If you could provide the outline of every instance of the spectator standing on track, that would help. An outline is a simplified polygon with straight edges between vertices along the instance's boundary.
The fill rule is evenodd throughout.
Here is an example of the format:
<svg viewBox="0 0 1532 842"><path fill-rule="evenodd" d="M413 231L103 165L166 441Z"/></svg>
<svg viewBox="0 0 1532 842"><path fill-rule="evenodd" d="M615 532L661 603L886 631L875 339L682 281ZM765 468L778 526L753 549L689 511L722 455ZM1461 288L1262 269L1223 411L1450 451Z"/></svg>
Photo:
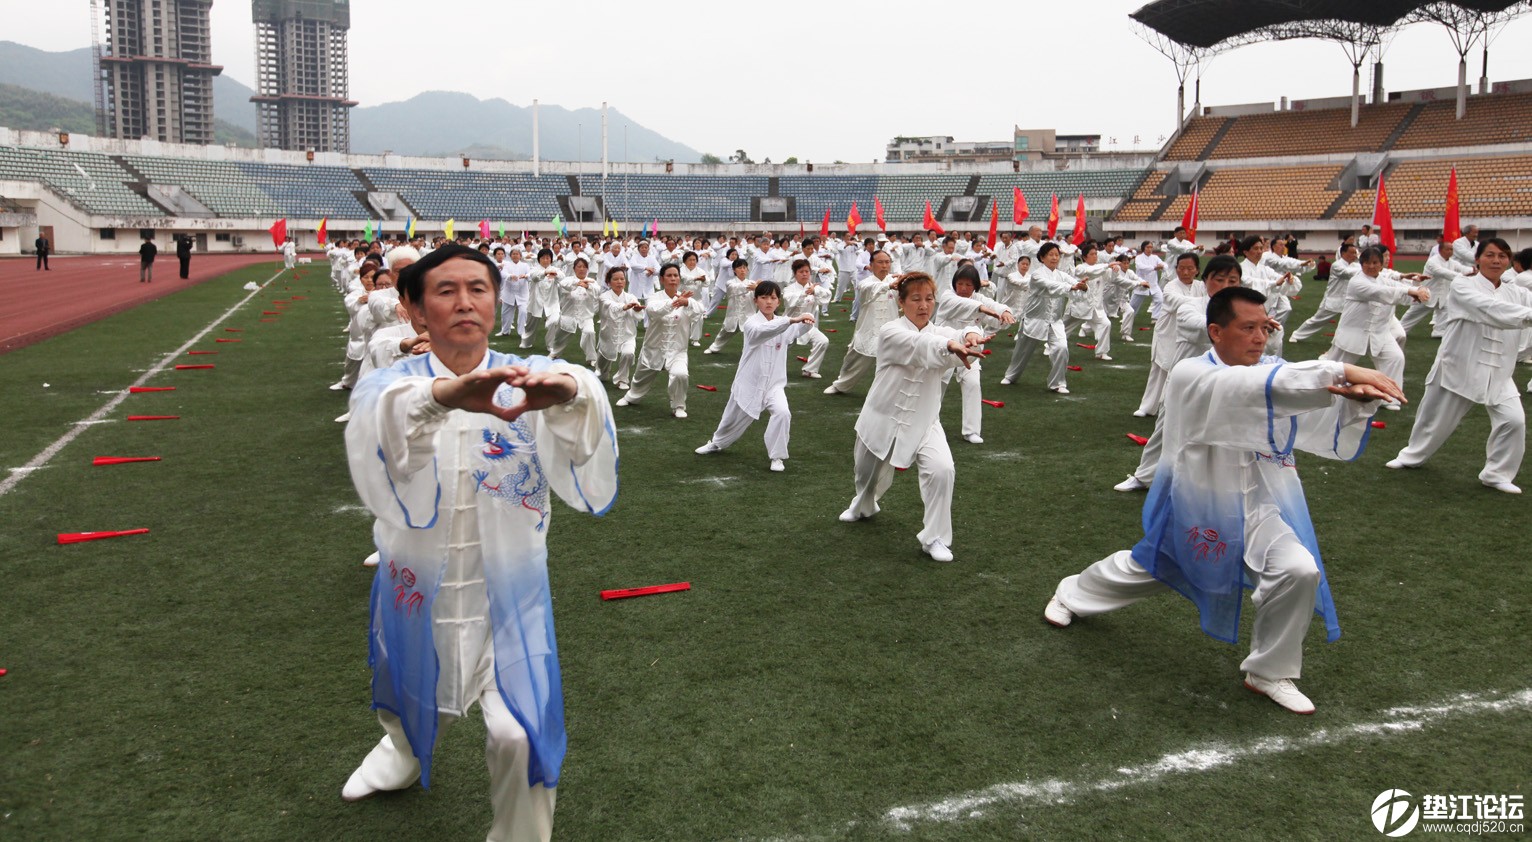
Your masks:
<svg viewBox="0 0 1532 842"><path fill-rule="evenodd" d="M52 271L48 264L48 259L51 249L51 244L45 237L39 234L34 243L37 257L37 270L43 270Z"/></svg>
<svg viewBox="0 0 1532 842"><path fill-rule="evenodd" d="M176 252L179 263L179 278L188 280L193 244L190 234L181 234L176 237Z"/></svg>
<svg viewBox="0 0 1532 842"><path fill-rule="evenodd" d="M152 267L158 250L151 236L145 236L139 252L141 262L140 271L140 283L152 282Z"/></svg>

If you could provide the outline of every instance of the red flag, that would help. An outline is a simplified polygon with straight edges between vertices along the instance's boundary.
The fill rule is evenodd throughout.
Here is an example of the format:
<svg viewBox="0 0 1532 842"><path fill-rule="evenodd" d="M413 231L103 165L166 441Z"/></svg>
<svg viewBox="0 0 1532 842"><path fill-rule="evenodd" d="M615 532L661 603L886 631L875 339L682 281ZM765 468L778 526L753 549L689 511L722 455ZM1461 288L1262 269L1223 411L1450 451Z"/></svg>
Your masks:
<svg viewBox="0 0 1532 842"><path fill-rule="evenodd" d="M886 232L887 227L884 209L879 198L875 194L874 199L875 221L880 230Z"/></svg>
<svg viewBox="0 0 1532 842"><path fill-rule="evenodd" d="M987 247L993 250L998 240L998 202L996 199L992 205L992 211L991 218L987 240Z"/></svg>
<svg viewBox="0 0 1532 842"><path fill-rule="evenodd" d="M1195 243L1196 239L1196 233L1199 221L1199 191L1194 191L1193 195L1181 222L1181 227L1186 229L1188 241Z"/></svg>
<svg viewBox="0 0 1532 842"><path fill-rule="evenodd" d="M277 220L269 229L273 239L274 246L280 248L287 238L287 227L286 218Z"/></svg>
<svg viewBox="0 0 1532 842"><path fill-rule="evenodd" d="M490 236L491 228L490 223L486 220L481 220L478 226L478 231L479 229L481 239L488 239Z"/></svg>
<svg viewBox="0 0 1532 842"><path fill-rule="evenodd" d="M803 221L800 218L800 242L806 236L806 232Z"/></svg>
<svg viewBox="0 0 1532 842"><path fill-rule="evenodd" d="M827 206L822 222L820 230L820 237L829 237L830 231L830 222L831 208Z"/></svg>
<svg viewBox="0 0 1532 842"><path fill-rule="evenodd" d="M1051 210L1047 222L1047 231L1046 235L1048 239L1053 239L1056 235L1058 226L1060 219L1058 198L1056 192L1052 197Z"/></svg>
<svg viewBox="0 0 1532 842"><path fill-rule="evenodd" d="M317 236L317 242L321 245L327 244L327 217L322 219L316 232Z"/></svg>
<svg viewBox="0 0 1532 842"><path fill-rule="evenodd" d="M1013 198L1013 220L1014 224L1019 225L1023 223L1029 214L1029 210L1024 193L1020 187L1015 187Z"/></svg>
<svg viewBox="0 0 1532 842"><path fill-rule="evenodd" d="M1392 268L1394 255L1397 247L1391 210L1389 204L1383 175L1380 174L1377 190L1373 224L1377 227L1380 244L1388 249L1388 266Z"/></svg>
<svg viewBox="0 0 1532 842"><path fill-rule="evenodd" d="M858 226L862 223L863 219L859 213L855 202L853 202L846 218L846 227L849 233L854 236Z"/></svg>
<svg viewBox="0 0 1532 842"><path fill-rule="evenodd" d="M1462 236L1460 227L1459 193L1455 166L1451 170L1447 192L1443 236L1449 244Z"/></svg>
<svg viewBox="0 0 1532 842"><path fill-rule="evenodd" d="M923 223L924 230L940 235L945 234L944 229L940 226L935 217L932 209L931 202L927 199L925 207L925 213Z"/></svg>
<svg viewBox="0 0 1532 842"><path fill-rule="evenodd" d="M1080 246L1085 242L1087 234L1085 207L1083 194L1078 196L1074 227L1070 240L1071 245Z"/></svg>

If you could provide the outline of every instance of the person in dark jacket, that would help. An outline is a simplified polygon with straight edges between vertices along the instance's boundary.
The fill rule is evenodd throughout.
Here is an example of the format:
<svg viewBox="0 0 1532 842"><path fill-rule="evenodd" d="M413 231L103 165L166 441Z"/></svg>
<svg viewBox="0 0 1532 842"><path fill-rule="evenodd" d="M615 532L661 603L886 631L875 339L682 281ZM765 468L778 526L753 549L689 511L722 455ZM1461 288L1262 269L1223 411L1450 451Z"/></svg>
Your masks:
<svg viewBox="0 0 1532 842"><path fill-rule="evenodd" d="M184 234L176 236L176 252L179 263L179 277L186 280L189 276L189 270L193 245L192 237L188 234Z"/></svg>
<svg viewBox="0 0 1532 842"><path fill-rule="evenodd" d="M37 257L37 270L51 270L48 264L48 258L51 251L51 244L45 237L39 234L34 243Z"/></svg>
<svg viewBox="0 0 1532 842"><path fill-rule="evenodd" d="M158 250L151 236L145 236L139 251L141 260L140 277L140 283L152 282L152 266Z"/></svg>

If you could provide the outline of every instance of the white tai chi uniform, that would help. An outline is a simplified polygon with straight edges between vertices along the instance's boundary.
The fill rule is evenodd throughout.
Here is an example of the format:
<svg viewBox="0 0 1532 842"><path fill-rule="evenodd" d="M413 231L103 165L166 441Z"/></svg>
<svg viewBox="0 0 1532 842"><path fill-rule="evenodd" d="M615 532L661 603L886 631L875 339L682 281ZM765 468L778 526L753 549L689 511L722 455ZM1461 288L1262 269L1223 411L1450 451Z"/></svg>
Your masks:
<svg viewBox="0 0 1532 842"><path fill-rule="evenodd" d="M1012 356L1003 379L1014 383L1024 371L1040 343L1046 346L1051 363L1048 386L1051 390L1065 387L1069 355L1067 339L1063 331L1062 315L1067 297L1074 284L1073 277L1059 270L1051 270L1040 262L1036 262L1024 284L1027 289L1026 303L1021 315L1021 328L1018 332ZM1012 285L1022 285L1014 274L1011 279Z"/></svg>
<svg viewBox="0 0 1532 842"><path fill-rule="evenodd" d="M1365 355L1371 355L1376 369L1402 386L1404 382L1405 355L1398 343L1399 324L1395 316L1396 307L1412 300L1410 293L1418 288L1391 278L1389 269L1378 277L1371 277L1362 272L1352 277L1347 286L1345 307L1338 323L1332 347L1323 357L1345 363L1354 363Z"/></svg>
<svg viewBox="0 0 1532 842"><path fill-rule="evenodd" d="M1161 293L1160 278L1162 272L1167 271L1167 263L1157 255L1145 252L1135 256L1131 267L1140 281L1148 286L1135 286L1129 298L1126 309L1122 314L1120 320L1120 332L1125 341L1134 341L1132 334L1135 326L1136 317L1146 301L1158 303ZM1157 318L1158 313L1150 313Z"/></svg>
<svg viewBox="0 0 1532 842"><path fill-rule="evenodd" d="M1146 536L1131 550L1118 551L1059 583L1054 596L1075 615L1088 616L1111 611L1174 588L1197 604L1204 633L1229 643L1237 642L1243 587L1254 586L1255 617L1250 652L1240 669L1270 680L1301 678L1302 642L1315 613L1324 617L1329 641L1340 633L1295 463L1295 448L1333 459L1352 460L1361 455L1377 401L1355 402L1329 393L1326 387L1342 383L1344 367L1336 362L1270 363L1229 367L1212 351L1176 365L1168 384L1163 418L1166 457L1145 506Z"/></svg>
<svg viewBox="0 0 1532 842"><path fill-rule="evenodd" d="M790 318L800 314L814 315L829 302L831 293L828 283L813 283L807 288L795 281L783 289L783 314ZM797 336L795 344L809 346L807 359L802 369L803 375L812 377L818 374L829 345L829 338L814 324Z"/></svg>
<svg viewBox="0 0 1532 842"><path fill-rule="evenodd" d="M370 299L370 295L360 281L352 280L343 301L348 314L347 341L345 352L345 366L341 384L348 389L354 387L360 374L362 360L365 355L367 339L371 331L371 314L366 302L361 300L365 295Z"/></svg>
<svg viewBox="0 0 1532 842"><path fill-rule="evenodd" d="M529 278L534 269L534 265L521 261L515 262L507 260L500 268L502 280L500 293L501 307L501 321L499 335L504 336L511 335L513 325L517 334L526 337L527 308L529 303Z"/></svg>
<svg viewBox="0 0 1532 842"><path fill-rule="evenodd" d="M1292 312L1292 306L1288 296L1299 294L1302 289L1301 272L1303 268L1303 261L1280 256L1268 251L1262 257L1260 267L1254 267L1247 258L1241 260L1242 284L1257 290L1267 297L1266 309L1269 316L1283 326L1284 330L1271 330L1264 352L1269 356L1281 356L1286 323ZM1293 276L1285 283L1280 282L1283 276L1289 273Z"/></svg>
<svg viewBox="0 0 1532 842"><path fill-rule="evenodd" d="M753 288L757 281L751 280L742 281L731 275L726 284L726 307L724 320L712 342L704 352L708 354L717 353L723 349L731 337L740 330L743 324L754 313L753 296Z"/></svg>
<svg viewBox="0 0 1532 842"><path fill-rule="evenodd" d="M889 278L880 279L873 275L857 282L857 300L860 311L850 345L845 354L839 374L829 388L839 392L846 392L875 368L882 327L900 317L896 288L892 286Z"/></svg>
<svg viewBox="0 0 1532 842"><path fill-rule="evenodd" d="M965 298L950 290L940 296L932 323L965 334L977 328L987 335L991 335L1001 327L1000 319L980 313L980 309L986 307L998 314L1011 313L1010 308L978 292ZM951 380L956 380L960 390L961 412L961 436L982 437L982 365L980 359L972 359L968 368L958 365L943 375L943 390Z"/></svg>
<svg viewBox="0 0 1532 842"><path fill-rule="evenodd" d="M1449 437L1472 404L1485 405L1491 423L1485 465L1478 478L1486 484L1513 482L1525 452L1526 426L1524 409L1512 378L1523 331L1532 329L1532 292L1509 280L1509 269L1498 286L1481 275L1461 276L1452 282L1442 319L1443 336L1418 409L1408 445L1395 459L1407 468L1424 464Z"/></svg>
<svg viewBox="0 0 1532 842"><path fill-rule="evenodd" d="M791 415L785 393L788 346L813 326L803 323L793 324L788 317L778 315L769 321L759 312L747 319L742 327L744 345L727 404L711 443L719 449L727 448L740 438L763 411L771 414L764 436L768 459L787 460L791 424Z"/></svg>
<svg viewBox="0 0 1532 842"><path fill-rule="evenodd" d="M574 400L506 423L490 415L447 409L431 398L434 378L452 374L434 355L422 355L373 373L353 392L346 438L353 483L376 520L374 537L381 560L372 587L370 640L374 706L386 733L352 777L373 790L403 788L416 778L428 787L438 731L478 702L485 720L493 818L489 841L547 840L551 835L555 793L565 749L562 695L548 581L546 544L553 493L574 509L602 515L616 499L617 446L605 393L589 372L541 357L525 359L489 351L478 367L518 364L570 374L579 386ZM494 400L504 407L520 401L512 387L502 385Z"/></svg>
<svg viewBox="0 0 1532 842"><path fill-rule="evenodd" d="M1174 365L1187 356L1178 355L1178 323L1184 309L1199 317L1205 326L1205 309L1208 302L1204 281L1194 280L1189 284L1182 283L1179 277L1173 277L1161 286L1160 311L1156 318L1151 344L1151 361L1150 370L1138 412L1146 416L1157 416L1162 406L1163 388Z"/></svg>
<svg viewBox="0 0 1532 842"><path fill-rule="evenodd" d="M1324 294L1318 309L1314 315L1300 326L1287 338L1287 342L1301 342L1323 331L1331 320L1338 320L1345 308L1347 287L1350 280L1362 271L1360 262L1352 263L1338 258L1332 265Z"/></svg>
<svg viewBox="0 0 1532 842"><path fill-rule="evenodd" d="M955 466L939 419L944 371L963 363L947 347L949 341L964 342L964 333L930 324L922 330L902 316L884 325L880 332L874 380L857 421L854 460L856 494L847 510L860 517L869 517L879 512L878 502L890 486L896 469L916 466L924 509L924 527L917 536L923 549L937 542L952 548L951 504L955 480Z"/></svg>
<svg viewBox="0 0 1532 842"><path fill-rule="evenodd" d="M710 284L707 271L700 257L698 264L690 269L683 265L679 268L681 280L679 291L692 291L694 299L703 303L705 313L710 307L708 295ZM700 342L705 315L703 319L694 320L690 341L695 345Z"/></svg>
<svg viewBox="0 0 1532 842"><path fill-rule="evenodd" d="M635 351L638 315L630 306L638 302L633 295L625 291L619 295L609 288L598 299L598 310L600 314L598 333L598 372L603 380L608 379L617 388L625 389L629 387Z"/></svg>
<svg viewBox="0 0 1532 842"><path fill-rule="evenodd" d="M544 267L535 265L528 277L527 329L522 332L520 347L524 349L532 347L534 334L539 326L543 328L545 345L551 341L551 333L558 323L562 276L558 269L552 266Z"/></svg>
<svg viewBox="0 0 1532 842"><path fill-rule="evenodd" d="M283 256L284 264L284 268L288 270L295 268L297 259L297 252L295 244L291 241L286 241L282 245L280 250Z"/></svg>
<svg viewBox="0 0 1532 842"><path fill-rule="evenodd" d="M668 372L668 393L671 409L684 411L687 402L689 383L688 353L692 319L702 319L705 313L701 301L692 299L682 306L673 306L674 299L661 288L649 293L645 309L648 324L642 347L637 358L637 368L630 390L623 400L632 403L643 398L661 370Z"/></svg>
<svg viewBox="0 0 1532 842"><path fill-rule="evenodd" d="M1064 332L1066 338L1077 328L1083 329L1088 325L1092 330L1096 346L1094 350L1095 357L1109 356L1111 341L1111 328L1105 305L1107 286L1115 284L1112 264L1099 262L1092 264L1082 262L1076 264L1071 273L1075 279L1088 281L1086 290L1071 290L1065 309Z"/></svg>
<svg viewBox="0 0 1532 842"><path fill-rule="evenodd" d="M589 275L583 280L572 274L559 281L559 302L557 322L549 331L549 354L556 358L562 357L566 344L571 337L578 333L580 347L587 364L596 367L599 356L594 318L598 305L600 283Z"/></svg>
<svg viewBox="0 0 1532 842"><path fill-rule="evenodd" d="M1441 327L1436 316L1448 297L1453 279L1462 274L1467 274L1473 270L1473 264L1463 264L1451 259L1444 259L1438 249L1433 249L1426 262L1422 271L1429 279L1423 284L1430 293L1430 298L1423 302L1413 302L1400 320L1401 328L1406 334L1428 316L1433 316L1432 336L1441 337Z"/></svg>

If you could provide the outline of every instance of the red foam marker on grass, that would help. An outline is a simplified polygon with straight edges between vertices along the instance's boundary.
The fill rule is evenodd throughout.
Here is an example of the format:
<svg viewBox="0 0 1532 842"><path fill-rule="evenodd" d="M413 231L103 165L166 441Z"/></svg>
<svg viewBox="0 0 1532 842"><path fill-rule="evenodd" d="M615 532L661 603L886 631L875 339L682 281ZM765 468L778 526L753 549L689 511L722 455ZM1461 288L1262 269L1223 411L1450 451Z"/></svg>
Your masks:
<svg viewBox="0 0 1532 842"><path fill-rule="evenodd" d="M270 310L262 310L261 315L269 316L276 315L280 315L280 311Z"/></svg>
<svg viewBox="0 0 1532 842"><path fill-rule="evenodd" d="M1150 327L1144 326L1146 327L1138 327L1137 330L1140 331L1149 331L1153 329Z"/></svg>
<svg viewBox="0 0 1532 842"><path fill-rule="evenodd" d="M57 538L58 544L63 545L112 538L143 534L147 534L150 529L144 528L126 530L72 533L58 533Z"/></svg>
<svg viewBox="0 0 1532 842"><path fill-rule="evenodd" d="M280 320L274 318L263 318L258 320L261 322L276 322Z"/></svg>
<svg viewBox="0 0 1532 842"><path fill-rule="evenodd" d="M1126 437L1135 444L1139 446L1146 446L1149 440L1145 437L1130 433L1126 433Z"/></svg>
<svg viewBox="0 0 1532 842"><path fill-rule="evenodd" d="M622 589L601 590L600 595L603 600L610 600L690 590L690 582L675 583L652 586Z"/></svg>
<svg viewBox="0 0 1532 842"><path fill-rule="evenodd" d="M989 349L985 349L981 352L983 356L987 356L992 355L993 351Z"/></svg>
<svg viewBox="0 0 1532 842"><path fill-rule="evenodd" d="M231 328L225 328L224 331L227 332L243 332L243 329Z"/></svg>
<svg viewBox="0 0 1532 842"><path fill-rule="evenodd" d="M292 295L291 299L295 301L300 300L307 300L307 296Z"/></svg>
<svg viewBox="0 0 1532 842"><path fill-rule="evenodd" d="M192 370L211 369L215 368L215 364L179 364L174 367L177 370Z"/></svg>
<svg viewBox="0 0 1532 842"><path fill-rule="evenodd" d="M711 338L713 334L709 333L705 333L702 335L706 338Z"/></svg>
<svg viewBox="0 0 1532 842"><path fill-rule="evenodd" d="M1076 343L1076 346L1083 349L1091 350L1095 350L1097 346L1093 344Z"/></svg>
<svg viewBox="0 0 1532 842"><path fill-rule="evenodd" d="M145 462L154 462L161 461L161 457L156 456L144 457L124 457L98 456L93 459L92 466L101 466Z"/></svg>
<svg viewBox="0 0 1532 842"><path fill-rule="evenodd" d="M808 358L804 356L796 356L796 359L801 362L808 363Z"/></svg>
<svg viewBox="0 0 1532 842"><path fill-rule="evenodd" d="M1083 368L1079 366L1074 366L1066 366L1069 371L1079 372L1083 371Z"/></svg>
<svg viewBox="0 0 1532 842"><path fill-rule="evenodd" d="M172 386L168 387L130 386L129 393L140 393L157 392L174 391L177 387Z"/></svg>
<svg viewBox="0 0 1532 842"><path fill-rule="evenodd" d="M4 677L8 672L5 668L0 668L0 677Z"/></svg>
<svg viewBox="0 0 1532 842"><path fill-rule="evenodd" d="M1327 337L1334 337L1336 333L1330 332L1322 334Z"/></svg>
<svg viewBox="0 0 1532 842"><path fill-rule="evenodd" d="M981 399L981 402L986 405L996 408L1002 408L1005 406L1004 402L986 399Z"/></svg>
<svg viewBox="0 0 1532 842"><path fill-rule="evenodd" d="M1386 422L1380 421L1371 421L1371 427L1375 429L1386 429Z"/></svg>
<svg viewBox="0 0 1532 842"><path fill-rule="evenodd" d="M716 392L718 387L709 385L697 384L695 387L701 390L712 392Z"/></svg>
<svg viewBox="0 0 1532 842"><path fill-rule="evenodd" d="M127 421L146 421L169 420L179 420L181 416L175 415L129 415Z"/></svg>
<svg viewBox="0 0 1532 842"><path fill-rule="evenodd" d="M833 333L837 333L839 329L826 328L825 332Z"/></svg>
<svg viewBox="0 0 1532 842"><path fill-rule="evenodd" d="M227 338L214 339L216 343L237 343L243 341L239 339Z"/></svg>
<svg viewBox="0 0 1532 842"><path fill-rule="evenodd" d="M205 350L192 350L187 352L189 356L190 355L215 355L219 352L215 351Z"/></svg>

